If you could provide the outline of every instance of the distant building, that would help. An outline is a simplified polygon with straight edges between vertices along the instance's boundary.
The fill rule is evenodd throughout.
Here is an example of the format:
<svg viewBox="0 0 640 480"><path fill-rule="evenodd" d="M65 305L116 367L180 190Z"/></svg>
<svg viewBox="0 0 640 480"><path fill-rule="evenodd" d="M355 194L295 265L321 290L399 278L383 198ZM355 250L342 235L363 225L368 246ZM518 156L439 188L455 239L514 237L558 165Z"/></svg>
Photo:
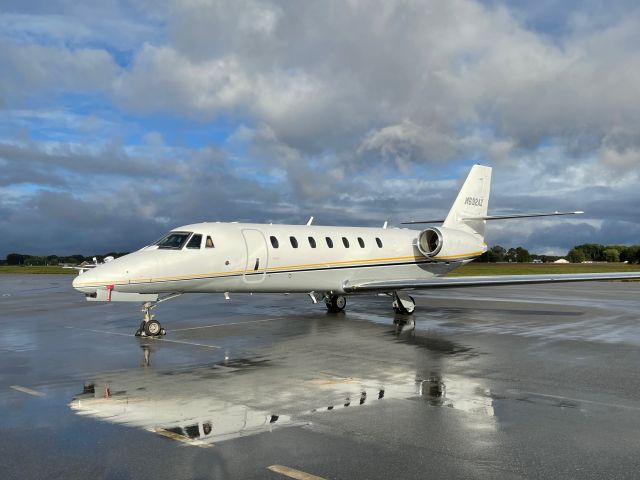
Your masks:
<svg viewBox="0 0 640 480"><path fill-rule="evenodd" d="M540 259L534 259L533 258L532 263L536 264L540 264L544 262Z"/></svg>
<svg viewBox="0 0 640 480"><path fill-rule="evenodd" d="M571 263L567 260L563 258L561 258L553 262L555 264L567 264Z"/></svg>

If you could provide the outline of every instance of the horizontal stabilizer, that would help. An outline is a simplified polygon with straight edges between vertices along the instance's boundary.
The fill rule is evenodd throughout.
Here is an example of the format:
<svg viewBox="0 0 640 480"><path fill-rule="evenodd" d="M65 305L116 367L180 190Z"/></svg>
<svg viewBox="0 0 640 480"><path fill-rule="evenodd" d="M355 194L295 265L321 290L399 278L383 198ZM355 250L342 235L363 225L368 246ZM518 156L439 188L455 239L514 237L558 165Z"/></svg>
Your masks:
<svg viewBox="0 0 640 480"><path fill-rule="evenodd" d="M564 212L542 213L515 214L472 217L466 217L461 219L461 221L495 220L538 217L559 216L582 214L585 213L582 211L577 211L573 212ZM415 221L400 223L403 225L417 224L438 223L444 222L444 219L435 220Z"/></svg>
<svg viewBox="0 0 640 480"><path fill-rule="evenodd" d="M442 277L435 277L427 279L412 279L364 282L344 285L344 290L349 293L378 291L389 292L397 290L417 289L452 288L489 286L535 284L617 280L640 280L640 271L637 272L604 273L562 274L536 275L508 275L486 276Z"/></svg>

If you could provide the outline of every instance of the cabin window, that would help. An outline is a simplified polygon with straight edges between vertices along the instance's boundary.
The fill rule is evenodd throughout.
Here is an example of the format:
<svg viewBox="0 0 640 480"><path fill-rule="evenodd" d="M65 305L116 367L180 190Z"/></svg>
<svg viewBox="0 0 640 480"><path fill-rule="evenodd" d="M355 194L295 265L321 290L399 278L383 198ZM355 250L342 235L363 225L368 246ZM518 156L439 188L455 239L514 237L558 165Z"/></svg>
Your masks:
<svg viewBox="0 0 640 480"><path fill-rule="evenodd" d="M298 248L298 242L296 238L292 236L290 236L290 241L293 248Z"/></svg>
<svg viewBox="0 0 640 480"><path fill-rule="evenodd" d="M310 246L315 249L316 247L316 242L314 238L310 236L309 235L308 239Z"/></svg>
<svg viewBox="0 0 640 480"><path fill-rule="evenodd" d="M276 237L274 236L270 236L270 240L273 248L279 248L279 243Z"/></svg>
<svg viewBox="0 0 640 480"><path fill-rule="evenodd" d="M212 239L211 236L207 236L205 246L205 248L214 248L214 244Z"/></svg>
<svg viewBox="0 0 640 480"><path fill-rule="evenodd" d="M327 245L329 248L333 248L333 242L331 238L330 237L326 237L326 241Z"/></svg>
<svg viewBox="0 0 640 480"><path fill-rule="evenodd" d="M342 237L342 241L344 245L345 248L349 248L349 242L347 238L346 237Z"/></svg>
<svg viewBox="0 0 640 480"><path fill-rule="evenodd" d="M156 245L161 249L181 249L184 245L191 234L191 232L171 232L166 235L153 244Z"/></svg>
<svg viewBox="0 0 640 480"><path fill-rule="evenodd" d="M357 239L359 244L361 248L365 248L365 244L363 239L361 237L357 237L359 238Z"/></svg>
<svg viewBox="0 0 640 480"><path fill-rule="evenodd" d="M383 246L382 242L380 238L376 237L376 242L379 248L382 248Z"/></svg>
<svg viewBox="0 0 640 480"><path fill-rule="evenodd" d="M200 249L201 247L202 239L202 235L200 234L194 234L189 241L186 247L186 248L191 249Z"/></svg>

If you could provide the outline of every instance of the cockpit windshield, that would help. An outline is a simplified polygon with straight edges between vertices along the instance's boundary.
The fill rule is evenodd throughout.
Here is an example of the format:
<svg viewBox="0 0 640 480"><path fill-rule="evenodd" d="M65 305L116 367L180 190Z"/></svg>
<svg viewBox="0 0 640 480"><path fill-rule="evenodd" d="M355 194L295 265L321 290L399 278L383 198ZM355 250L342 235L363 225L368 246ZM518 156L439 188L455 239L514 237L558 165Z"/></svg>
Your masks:
<svg viewBox="0 0 640 480"><path fill-rule="evenodd" d="M181 249L184 245L192 232L183 232L173 231L175 232L170 232L153 244L156 245L161 249Z"/></svg>

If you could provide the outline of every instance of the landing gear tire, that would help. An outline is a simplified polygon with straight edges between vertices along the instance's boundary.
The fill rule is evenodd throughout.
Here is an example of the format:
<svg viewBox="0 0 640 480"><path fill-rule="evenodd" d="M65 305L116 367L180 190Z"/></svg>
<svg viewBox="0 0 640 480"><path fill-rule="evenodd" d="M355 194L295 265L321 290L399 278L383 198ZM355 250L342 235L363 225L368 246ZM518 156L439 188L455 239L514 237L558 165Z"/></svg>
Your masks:
<svg viewBox="0 0 640 480"><path fill-rule="evenodd" d="M150 320L145 323L144 329L144 333L148 336L158 336L162 335L164 330L161 325L157 320Z"/></svg>
<svg viewBox="0 0 640 480"><path fill-rule="evenodd" d="M344 296L336 295L332 295L325 300L326 307L329 312L336 313L340 312L344 310L346 306L346 299Z"/></svg>
<svg viewBox="0 0 640 480"><path fill-rule="evenodd" d="M145 321L142 321L138 330L136 330L135 335L137 337L139 337L143 335L144 332L145 334Z"/></svg>

